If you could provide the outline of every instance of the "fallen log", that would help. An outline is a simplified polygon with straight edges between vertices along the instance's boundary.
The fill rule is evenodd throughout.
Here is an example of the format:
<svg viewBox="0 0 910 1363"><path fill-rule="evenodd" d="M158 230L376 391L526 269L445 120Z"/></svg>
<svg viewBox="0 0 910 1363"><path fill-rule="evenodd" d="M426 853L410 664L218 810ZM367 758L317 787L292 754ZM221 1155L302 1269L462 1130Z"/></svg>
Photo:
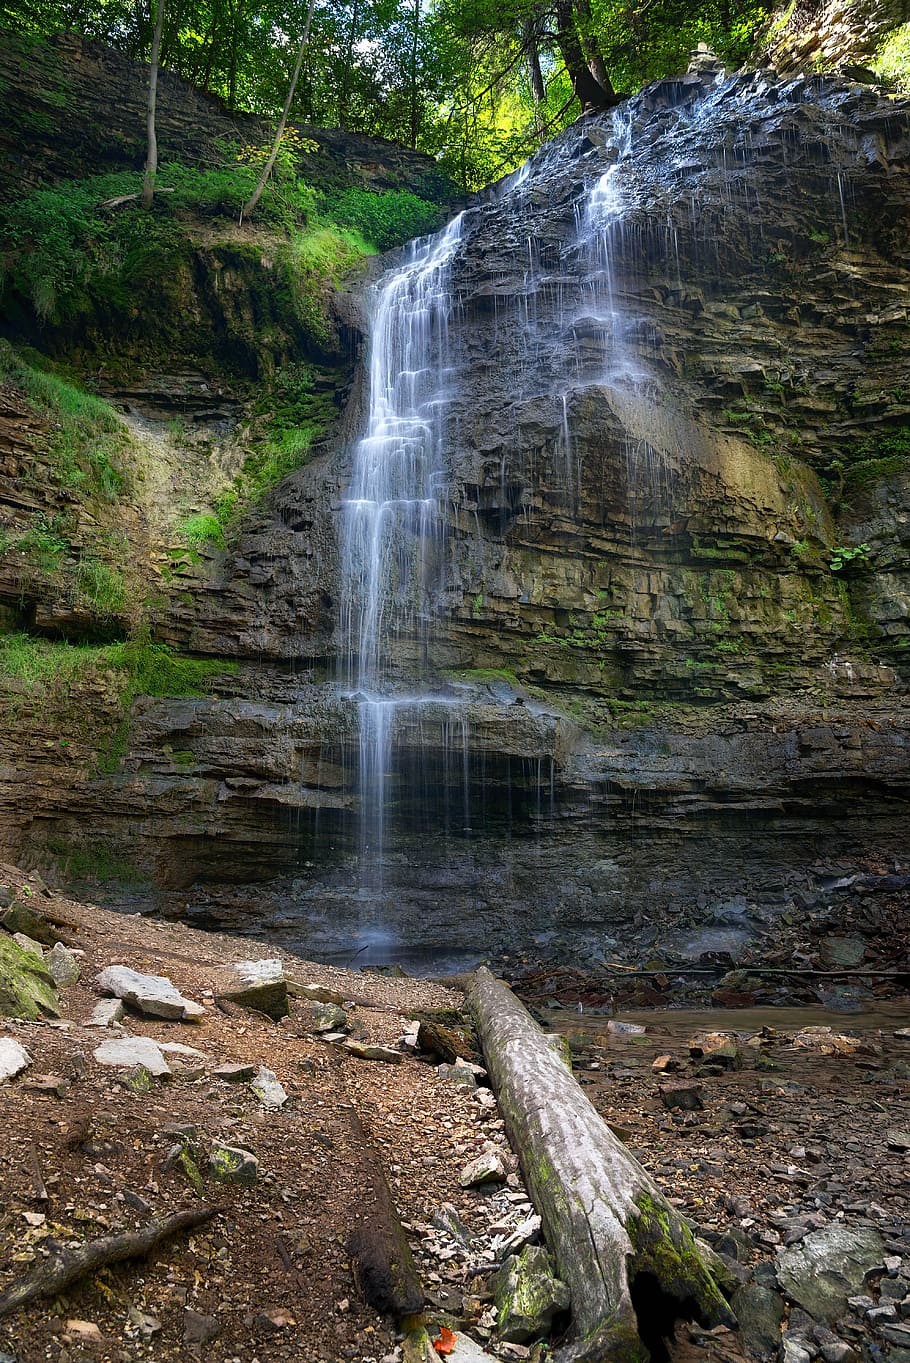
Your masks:
<svg viewBox="0 0 910 1363"><path fill-rule="evenodd" d="M352 1135L364 1159L362 1174L363 1184L359 1201L362 1218L349 1234L347 1247L358 1284L366 1300L379 1312L399 1319L420 1312L424 1303L424 1294L405 1233L397 1212L379 1151L356 1112L352 1110L348 1115Z"/></svg>
<svg viewBox="0 0 910 1363"><path fill-rule="evenodd" d="M39 1298L57 1296L78 1279L107 1265L129 1259L147 1256L160 1244L177 1233L191 1229L212 1219L218 1213L216 1208L201 1206L176 1213L161 1220L152 1221L138 1230L95 1239L70 1250L62 1250L45 1261L31 1274L0 1295L0 1317L8 1315Z"/></svg>
<svg viewBox="0 0 910 1363"><path fill-rule="evenodd" d="M689 1228L642 1167L609 1130L575 1080L565 1061L511 991L482 967L475 972L468 999L510 1141L517 1154L560 1274L572 1293L572 1341L552 1357L562 1363L642 1363L669 1333L675 1318L695 1316L703 1326L736 1325L736 1320L707 1268Z"/></svg>

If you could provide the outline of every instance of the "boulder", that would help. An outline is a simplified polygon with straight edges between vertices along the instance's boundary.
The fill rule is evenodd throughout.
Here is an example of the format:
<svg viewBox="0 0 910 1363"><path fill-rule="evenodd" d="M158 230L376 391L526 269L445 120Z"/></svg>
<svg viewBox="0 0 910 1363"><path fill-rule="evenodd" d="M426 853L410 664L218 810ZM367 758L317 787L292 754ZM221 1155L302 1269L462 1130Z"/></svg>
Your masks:
<svg viewBox="0 0 910 1363"><path fill-rule="evenodd" d="M289 1014L288 995L288 985L281 961L276 959L238 962L231 967L231 976L226 986L219 991L218 997L252 1010L264 1013L277 1022Z"/></svg>
<svg viewBox="0 0 910 1363"><path fill-rule="evenodd" d="M880 1235L872 1229L852 1229L842 1226L831 1225L809 1234L797 1245L778 1254L776 1264L777 1280L785 1294L817 1320L824 1322L834 1320L846 1311L849 1297L862 1291L866 1273L883 1264L884 1247Z"/></svg>
<svg viewBox="0 0 910 1363"><path fill-rule="evenodd" d="M777 1357L781 1344L781 1331L784 1315L784 1302L778 1293L755 1283L747 1283L734 1294L731 1304L739 1323L741 1337L749 1355L768 1362Z"/></svg>
<svg viewBox="0 0 910 1363"><path fill-rule="evenodd" d="M286 982L288 995L312 1002L334 1004L341 1007L346 1001L345 995L328 987L308 983L304 983L288 979Z"/></svg>
<svg viewBox="0 0 910 1363"><path fill-rule="evenodd" d="M256 1157L248 1151L216 1141L211 1147L209 1161L209 1168L214 1177L222 1182L233 1183L250 1186L256 1183L259 1175L259 1163Z"/></svg>
<svg viewBox="0 0 910 1363"><path fill-rule="evenodd" d="M144 975L127 967L115 965L108 967L97 976L96 982L101 992L118 997L144 1015L172 1020L199 1021L204 1015L204 1009L198 1004L184 997L167 977Z"/></svg>
<svg viewBox="0 0 910 1363"><path fill-rule="evenodd" d="M306 1003L302 1014L310 1031L319 1034L346 1031L349 1025L348 1016L344 1009L335 1003L315 1001Z"/></svg>
<svg viewBox="0 0 910 1363"><path fill-rule="evenodd" d="M542 1337L549 1332L554 1315L569 1308L570 1301L569 1288L555 1276L552 1258L542 1246L528 1246L517 1256L509 1256L493 1280L492 1288L498 1315L498 1333L501 1341L521 1344Z"/></svg>
<svg viewBox="0 0 910 1363"><path fill-rule="evenodd" d="M54 980L33 952L25 950L6 935L0 934L0 1015L36 1020L43 1015L59 1017L59 1000Z"/></svg>
<svg viewBox="0 0 910 1363"><path fill-rule="evenodd" d="M10 933L21 933L46 946L51 946L60 939L60 933L39 913L22 900L17 900L7 908L0 918L3 927Z"/></svg>

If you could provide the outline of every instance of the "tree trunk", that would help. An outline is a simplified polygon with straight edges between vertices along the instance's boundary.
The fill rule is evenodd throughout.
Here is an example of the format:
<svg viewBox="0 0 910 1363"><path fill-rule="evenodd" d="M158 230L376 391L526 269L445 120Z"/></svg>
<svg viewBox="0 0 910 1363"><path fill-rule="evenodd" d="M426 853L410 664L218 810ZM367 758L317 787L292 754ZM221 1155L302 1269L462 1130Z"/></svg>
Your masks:
<svg viewBox="0 0 910 1363"><path fill-rule="evenodd" d="M339 94L339 113L338 117L339 127L343 130L347 128L348 105L348 98L351 70L354 59L354 53L357 36L359 17L359 7L358 0L353 0L352 6L350 32Z"/></svg>
<svg viewBox="0 0 910 1363"><path fill-rule="evenodd" d="M554 1353L554 1363L638 1363L650 1357L646 1340L657 1346L676 1317L695 1313L702 1324L736 1326L734 1316L706 1268L686 1221L672 1208L644 1169L608 1129L578 1085L567 1064L508 988L482 967L475 974L468 997L509 1139L516 1151L560 1274L571 1290L573 1342Z"/></svg>
<svg viewBox="0 0 910 1363"><path fill-rule="evenodd" d="M315 0L309 0L304 29L290 85L269 157L262 171L256 186L249 200L241 211L240 222L251 216L261 196L275 163L299 77L305 51L307 46L315 3Z"/></svg>
<svg viewBox="0 0 910 1363"><path fill-rule="evenodd" d="M620 97L615 94L608 82L608 88L604 87L592 73L579 33L572 0L557 0L556 7L557 30L556 39L575 93L583 109L603 109L611 107L620 102Z"/></svg>
<svg viewBox="0 0 910 1363"><path fill-rule="evenodd" d="M418 137L417 67L419 38L420 12L420 6L421 0L414 0L413 36L412 41L411 63L410 120L410 147L416 150Z"/></svg>
<svg viewBox="0 0 910 1363"><path fill-rule="evenodd" d="M155 179L157 171L158 157L156 131L156 105L159 55L164 13L164 0L157 0L156 18L151 51L147 113L147 157L142 188L142 208L150 209L153 202Z"/></svg>
<svg viewBox="0 0 910 1363"><path fill-rule="evenodd" d="M532 94L535 114L535 128L538 140L541 144L544 139L544 132L542 110L546 96L545 86L540 61L537 27L537 16L531 12L524 16L522 23L522 49L525 57Z"/></svg>

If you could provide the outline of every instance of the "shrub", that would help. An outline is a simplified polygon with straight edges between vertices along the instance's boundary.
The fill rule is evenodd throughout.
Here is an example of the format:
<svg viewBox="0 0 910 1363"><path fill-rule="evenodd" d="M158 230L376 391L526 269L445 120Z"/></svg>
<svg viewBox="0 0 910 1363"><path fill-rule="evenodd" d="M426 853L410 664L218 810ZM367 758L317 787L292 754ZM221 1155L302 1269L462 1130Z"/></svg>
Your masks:
<svg viewBox="0 0 910 1363"><path fill-rule="evenodd" d="M398 190L379 192L356 188L349 188L328 200L328 211L339 224L355 228L380 251L388 250L413 238L436 230L442 223L443 211L440 205L421 198L409 190Z"/></svg>

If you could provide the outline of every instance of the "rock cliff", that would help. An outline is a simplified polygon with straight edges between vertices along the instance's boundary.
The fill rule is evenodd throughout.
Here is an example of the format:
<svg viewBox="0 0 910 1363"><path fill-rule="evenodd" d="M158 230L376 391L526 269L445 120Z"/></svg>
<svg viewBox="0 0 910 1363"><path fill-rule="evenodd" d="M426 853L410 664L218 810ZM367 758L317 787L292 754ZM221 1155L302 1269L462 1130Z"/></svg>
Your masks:
<svg viewBox="0 0 910 1363"><path fill-rule="evenodd" d="M227 551L181 566L155 627L163 639L193 653L238 659L241 671L205 700L137 700L121 769L115 776L58 771L12 738L4 758L11 852L61 864L90 838L173 892L167 902L206 921L238 920L309 950L338 951L352 936L379 954L407 949L604 952L630 931L649 941L693 914L718 930L733 958L757 949L775 920L849 867L902 859L908 795L906 664L910 631L908 481L910 358L906 348L910 131L907 106L837 78L725 77L706 60L695 72L648 87L619 117L585 117L535 157L527 170L467 207L463 245L453 267L452 397L447 410L446 556L426 658L436 699L398 712L391 784L400 835L390 840L384 900L359 904L355 878L356 708L332 684L339 643L339 501L348 480L350 443L362 420L363 372L329 448L279 487ZM592 235L584 230L593 191L612 166L622 211ZM266 880L281 871L289 878L256 895L174 893L196 882ZM603 362L606 331L635 382L619 381ZM425 645L423 636L400 643L403 683ZM343 315L356 330L359 304L350 298Z"/></svg>

